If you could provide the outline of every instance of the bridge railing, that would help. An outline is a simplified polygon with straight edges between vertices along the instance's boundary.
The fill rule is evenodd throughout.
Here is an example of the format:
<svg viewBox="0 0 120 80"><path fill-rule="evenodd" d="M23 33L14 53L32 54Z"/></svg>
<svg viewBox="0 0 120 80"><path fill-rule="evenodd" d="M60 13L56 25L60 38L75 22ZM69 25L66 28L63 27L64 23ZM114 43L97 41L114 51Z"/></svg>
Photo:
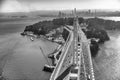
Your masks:
<svg viewBox="0 0 120 80"><path fill-rule="evenodd" d="M80 32L82 33L80 33L82 37L82 49L85 60L86 60L85 63L86 65L87 63L89 64L85 66L88 68L89 68L89 72L88 72L90 75L91 80L95 80L94 71L93 67L92 58L90 50L90 42L87 38L83 31ZM80 28L80 30L81 30L81 29Z"/></svg>
<svg viewBox="0 0 120 80"><path fill-rule="evenodd" d="M71 34L69 34L65 44L64 45L62 51L62 53L58 61L58 63L57 63L55 68L52 74L51 75L50 80L55 80L57 76L59 71L58 68L60 68L60 65L64 55L66 49L69 43L71 35L72 35L72 32L69 33Z"/></svg>

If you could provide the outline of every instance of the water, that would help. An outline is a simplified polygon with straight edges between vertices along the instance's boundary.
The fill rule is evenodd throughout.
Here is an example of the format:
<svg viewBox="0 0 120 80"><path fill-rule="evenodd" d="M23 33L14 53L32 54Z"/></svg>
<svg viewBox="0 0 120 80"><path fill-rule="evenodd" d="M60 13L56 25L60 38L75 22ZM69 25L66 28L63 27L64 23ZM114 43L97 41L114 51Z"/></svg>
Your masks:
<svg viewBox="0 0 120 80"><path fill-rule="evenodd" d="M96 80L120 80L120 31L118 30L114 31L108 31L108 34L110 38L110 41L105 42L105 44L100 45L100 49L96 58L94 59L93 60L94 65L95 73ZM111 20L120 21L120 17L103 17L104 19Z"/></svg>
<svg viewBox="0 0 120 80"><path fill-rule="evenodd" d="M52 53L57 46L57 44L41 39L37 40L36 38L36 40L32 42L28 37L22 37L20 34L24 29L26 25L29 25L37 22L41 20L36 19L38 20L33 20L17 21L1 22L0 25L0 74L2 71L2 75L6 78L10 80L48 80L50 76L50 73L44 72L42 71L43 67L47 62L45 58L43 56L40 49L39 50L39 46L41 46L46 56L50 53Z"/></svg>
<svg viewBox="0 0 120 80"><path fill-rule="evenodd" d="M94 60L95 71L96 75L96 80L120 80L120 31L117 32L117 31L113 33L113 32L110 31L109 34L111 35L110 38L111 40L104 43L106 44L101 45L100 48L98 55Z"/></svg>
<svg viewBox="0 0 120 80"><path fill-rule="evenodd" d="M118 17L97 17L100 18L107 20L120 21L120 17L116 16ZM86 19L91 18L95 18L93 17L83 17Z"/></svg>
<svg viewBox="0 0 120 80"><path fill-rule="evenodd" d="M119 21L120 21L120 17L98 17L106 20L108 20Z"/></svg>
<svg viewBox="0 0 120 80"><path fill-rule="evenodd" d="M100 49L97 56L93 59L93 63L94 67L95 75L96 80L120 80L120 31L118 30L114 31L107 31L110 38L110 41L105 42L105 44L100 45ZM98 17L106 20L120 21L120 17Z"/></svg>
<svg viewBox="0 0 120 80"><path fill-rule="evenodd" d="M33 42L32 43L30 39L29 41L29 38L24 37L24 38L15 34L10 36L12 36L12 37L7 39L6 44L3 44L4 46L4 50L1 51L5 53L3 54L11 54L7 56L10 56L8 57L4 57L7 58L5 65L3 69L3 76L4 76L9 79L12 80L16 79L14 80L20 79L20 80L24 79L29 80L48 80L50 75L51 74L42 71L43 67L47 62L45 58L43 56L40 49L39 50L39 46L41 46L43 50L47 57L47 54L52 53L54 49L55 49L57 45L53 43L43 40L39 39L41 40L36 40ZM4 42L3 40L2 44L3 42Z"/></svg>
<svg viewBox="0 0 120 80"><path fill-rule="evenodd" d="M6 19L2 21L2 19L0 19L0 35L9 34L10 33L23 32L26 26L31 25L40 21L45 20L50 20L54 18L37 18L33 19L35 18L31 19L32 18L28 19L23 19L25 20L19 19L15 19L11 20L13 19L7 19L9 20Z"/></svg>

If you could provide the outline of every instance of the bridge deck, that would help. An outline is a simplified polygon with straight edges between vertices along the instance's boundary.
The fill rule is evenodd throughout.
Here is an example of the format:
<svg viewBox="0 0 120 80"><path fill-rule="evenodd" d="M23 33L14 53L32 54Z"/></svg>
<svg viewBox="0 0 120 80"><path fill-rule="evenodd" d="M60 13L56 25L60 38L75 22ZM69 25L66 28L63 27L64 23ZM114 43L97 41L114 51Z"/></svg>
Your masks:
<svg viewBox="0 0 120 80"><path fill-rule="evenodd" d="M62 50L63 50L58 62L51 76L50 80L95 80L92 61L90 50L90 42L86 37L86 36L82 30L79 24L78 18L76 17L75 17L73 26L74 28L73 30L69 28L67 28L68 27L70 26L66 26L66 27L66 29L70 32L68 33L70 33L68 38L65 44L64 45Z"/></svg>

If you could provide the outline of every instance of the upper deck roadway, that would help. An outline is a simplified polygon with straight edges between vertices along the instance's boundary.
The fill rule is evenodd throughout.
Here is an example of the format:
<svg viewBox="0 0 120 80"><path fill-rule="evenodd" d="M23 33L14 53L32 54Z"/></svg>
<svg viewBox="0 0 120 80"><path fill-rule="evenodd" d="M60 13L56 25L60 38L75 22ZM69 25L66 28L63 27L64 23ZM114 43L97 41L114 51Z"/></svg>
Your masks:
<svg viewBox="0 0 120 80"><path fill-rule="evenodd" d="M66 26L66 28L67 29L68 29L69 33L68 39L67 40L63 47L62 52L62 53L56 66L50 78L50 80L95 80L93 66L91 56L90 49L89 45L90 47L90 42L86 37L83 31L82 31L78 21L78 19L76 15L76 11L75 9L75 14L74 23L73 25L74 29L72 29L67 28L68 27L70 26Z"/></svg>

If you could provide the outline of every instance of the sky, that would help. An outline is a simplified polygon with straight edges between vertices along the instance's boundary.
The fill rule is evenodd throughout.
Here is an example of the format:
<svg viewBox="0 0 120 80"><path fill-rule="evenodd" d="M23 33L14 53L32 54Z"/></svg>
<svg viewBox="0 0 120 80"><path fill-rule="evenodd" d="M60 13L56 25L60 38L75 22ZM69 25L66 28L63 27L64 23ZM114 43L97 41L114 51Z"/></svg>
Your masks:
<svg viewBox="0 0 120 80"><path fill-rule="evenodd" d="M79 9L107 9L120 10L120 0L0 0L0 12L7 12L5 13L10 12L27 12L39 10L63 10L76 8Z"/></svg>

